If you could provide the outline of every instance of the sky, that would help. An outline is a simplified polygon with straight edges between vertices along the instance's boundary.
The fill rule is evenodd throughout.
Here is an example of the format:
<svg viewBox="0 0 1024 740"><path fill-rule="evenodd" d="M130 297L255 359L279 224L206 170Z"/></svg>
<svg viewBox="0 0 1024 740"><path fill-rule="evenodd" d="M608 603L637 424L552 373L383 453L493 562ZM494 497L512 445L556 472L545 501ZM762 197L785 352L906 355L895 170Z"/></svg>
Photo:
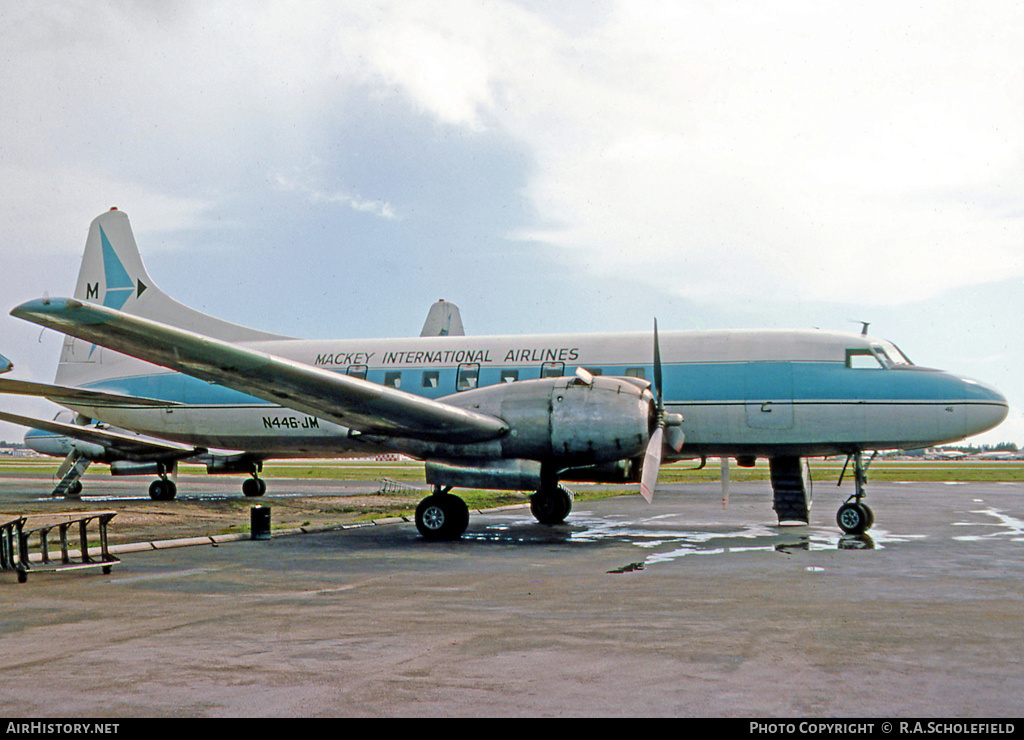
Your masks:
<svg viewBox="0 0 1024 740"><path fill-rule="evenodd" d="M293 336L327 338L417 335L430 304L442 297L459 305L467 334L647 330L656 316L661 330L778 327L869 331L896 342L915 363L962 373L999 387L1014 407L1002 427L971 441L1024 443L1024 91L1024 6L1014 2L659 2L627 1L265 2L88 2L0 4L0 352L16 364L10 377L51 383L62 338L6 314L24 300L72 293L90 220L113 205L128 213L149 272L160 287L182 302L231 321ZM4 398L5 411L53 415L45 401ZM0 439L20 440L23 430L0 423Z"/></svg>

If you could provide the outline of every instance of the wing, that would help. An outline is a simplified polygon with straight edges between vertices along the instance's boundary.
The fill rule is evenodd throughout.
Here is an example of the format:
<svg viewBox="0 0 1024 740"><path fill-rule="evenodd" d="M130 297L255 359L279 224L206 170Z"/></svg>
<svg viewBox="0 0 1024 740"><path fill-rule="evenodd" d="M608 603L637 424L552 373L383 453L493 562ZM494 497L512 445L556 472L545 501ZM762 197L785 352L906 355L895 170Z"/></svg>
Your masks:
<svg viewBox="0 0 1024 740"><path fill-rule="evenodd" d="M108 392L88 390L79 388L6 379L0 379L0 393L6 394L43 397L62 405L86 405L92 407L166 407L181 406L178 402L146 398Z"/></svg>
<svg viewBox="0 0 1024 740"><path fill-rule="evenodd" d="M97 428L93 426L82 426L21 416L0 411L0 420L102 446L127 460L177 460L203 453L207 450L164 440L156 440Z"/></svg>
<svg viewBox="0 0 1024 740"><path fill-rule="evenodd" d="M43 299L16 306L11 315L198 378L217 383L286 407L323 418L361 432L423 440L465 443L485 441L503 436L509 429L503 420L362 380L104 307L71 299Z"/></svg>

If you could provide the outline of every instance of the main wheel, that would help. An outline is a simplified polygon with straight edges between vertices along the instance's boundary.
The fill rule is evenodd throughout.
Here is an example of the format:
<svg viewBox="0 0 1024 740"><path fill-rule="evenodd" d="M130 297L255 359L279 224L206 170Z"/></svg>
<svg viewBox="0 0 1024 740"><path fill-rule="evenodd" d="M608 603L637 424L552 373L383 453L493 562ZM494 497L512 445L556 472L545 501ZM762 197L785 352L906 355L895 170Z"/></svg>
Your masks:
<svg viewBox="0 0 1024 740"><path fill-rule="evenodd" d="M873 522L873 513L866 505L859 503L846 503L838 510L836 519L839 526L845 534L862 534L869 529Z"/></svg>
<svg viewBox="0 0 1024 740"><path fill-rule="evenodd" d="M562 523L570 513L572 504L571 494L560 485L553 488L541 489L532 495L530 501L531 512L539 523L550 526Z"/></svg>
<svg viewBox="0 0 1024 740"><path fill-rule="evenodd" d="M166 501L173 500L176 495L176 485L173 481L164 479L157 479L150 484L149 493L151 499L158 501Z"/></svg>
<svg viewBox="0 0 1024 740"><path fill-rule="evenodd" d="M257 478L249 478L244 480L242 486L242 492L247 497L258 497L264 495L266 488L266 484L264 480Z"/></svg>
<svg viewBox="0 0 1024 740"><path fill-rule="evenodd" d="M415 518L417 528L425 539L437 541L458 539L468 526L469 514L468 507L462 499L457 496L446 494L434 494L423 499L417 507Z"/></svg>

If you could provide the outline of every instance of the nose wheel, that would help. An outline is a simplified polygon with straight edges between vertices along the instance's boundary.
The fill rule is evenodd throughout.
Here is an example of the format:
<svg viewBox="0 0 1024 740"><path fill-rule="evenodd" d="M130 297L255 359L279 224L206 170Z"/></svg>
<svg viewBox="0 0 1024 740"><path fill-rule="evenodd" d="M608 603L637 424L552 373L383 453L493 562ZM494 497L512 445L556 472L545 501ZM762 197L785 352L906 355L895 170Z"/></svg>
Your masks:
<svg viewBox="0 0 1024 740"><path fill-rule="evenodd" d="M865 533L874 524L874 513L868 505L860 502L847 502L842 505L837 513L837 523L844 533L857 535Z"/></svg>

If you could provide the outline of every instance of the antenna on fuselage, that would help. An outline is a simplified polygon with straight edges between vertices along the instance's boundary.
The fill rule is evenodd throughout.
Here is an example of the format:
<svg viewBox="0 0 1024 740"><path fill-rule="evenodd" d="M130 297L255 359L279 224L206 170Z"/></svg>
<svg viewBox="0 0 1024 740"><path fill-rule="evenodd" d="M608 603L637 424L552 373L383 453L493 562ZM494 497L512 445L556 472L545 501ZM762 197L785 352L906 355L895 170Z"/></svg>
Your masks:
<svg viewBox="0 0 1024 740"><path fill-rule="evenodd" d="M856 323L860 323L862 328L861 333L862 336L866 336L868 332L868 328L871 322L857 319L847 319L850 321Z"/></svg>

